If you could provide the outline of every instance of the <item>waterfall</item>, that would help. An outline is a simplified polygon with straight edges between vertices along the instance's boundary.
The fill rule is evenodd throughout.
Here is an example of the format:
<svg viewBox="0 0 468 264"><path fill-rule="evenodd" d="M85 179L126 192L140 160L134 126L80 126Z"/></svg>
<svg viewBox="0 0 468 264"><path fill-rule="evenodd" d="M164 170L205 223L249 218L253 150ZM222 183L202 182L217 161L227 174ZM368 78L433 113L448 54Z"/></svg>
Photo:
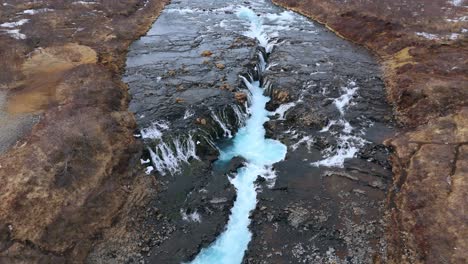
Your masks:
<svg viewBox="0 0 468 264"><path fill-rule="evenodd" d="M211 115L214 121L220 126L224 133L223 136L225 137L232 138L232 134L231 130L227 127L227 122L222 121L220 117L212 110L211 111ZM225 117L224 111L223 109L222 114ZM223 119L226 120L226 118Z"/></svg>
<svg viewBox="0 0 468 264"><path fill-rule="evenodd" d="M184 120L189 118L193 116L194 116L195 113L194 112L192 109L188 108L184 113L184 117L183 118Z"/></svg>
<svg viewBox="0 0 468 264"><path fill-rule="evenodd" d="M271 99L265 95L265 88L260 86L260 81L251 76L249 80L241 75L242 80L249 91L250 98L247 110L249 117L244 121L245 125L241 128L232 140L232 145L221 149L219 160L227 162L239 155L247 160L245 167L240 168L235 176L229 179L236 188L237 194L226 229L209 247L202 249L192 263L197 264L210 264L214 263L233 264L241 263L246 249L251 239L252 235L248 227L250 223L249 215L256 205L256 190L255 181L259 175L265 178L269 186L273 186L276 176L272 168L273 164L284 159L288 148L277 140L266 139L263 124L269 120L270 112L265 109L266 103ZM250 31L246 33L248 36L256 38L262 47L271 47L268 42L269 38L263 30L261 19L250 9L243 7L236 13L240 18L248 20L251 24ZM267 66L262 53L259 57L258 72L260 75ZM227 135L227 130L217 116L213 115L215 121L222 127ZM239 115L234 108L238 120L243 120L244 115ZM268 53L272 49L265 48Z"/></svg>
<svg viewBox="0 0 468 264"><path fill-rule="evenodd" d="M159 139L162 137L163 133L162 131L167 130L169 129L169 125L167 121L154 121L149 127L141 129L140 134L141 132L141 137L144 139Z"/></svg>
<svg viewBox="0 0 468 264"><path fill-rule="evenodd" d="M237 123L236 121L238 127L241 127L245 125L246 120L248 116L246 113L244 113L242 109L239 105L233 104L231 106L234 112L236 119Z"/></svg>
<svg viewBox="0 0 468 264"><path fill-rule="evenodd" d="M196 150L196 145L193 139L191 133L184 139L181 137L177 137L172 140L171 144L165 143L167 142L161 140L154 149L147 147L150 154L151 160L154 166L158 172L164 175L168 172L171 174L178 172L181 164L184 163L188 163L192 158L197 159Z"/></svg>

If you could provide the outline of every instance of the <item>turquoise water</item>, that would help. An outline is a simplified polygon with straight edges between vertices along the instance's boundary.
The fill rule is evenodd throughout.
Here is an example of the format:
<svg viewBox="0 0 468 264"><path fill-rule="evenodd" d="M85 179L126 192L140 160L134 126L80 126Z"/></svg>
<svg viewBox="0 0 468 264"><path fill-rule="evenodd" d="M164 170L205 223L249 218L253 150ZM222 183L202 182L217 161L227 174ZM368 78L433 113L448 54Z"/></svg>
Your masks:
<svg viewBox="0 0 468 264"><path fill-rule="evenodd" d="M231 181L237 191L237 197L231 212L229 220L225 230L212 245L202 250L192 263L197 264L213 264L217 263L228 264L237 264L241 263L249 242L250 242L252 235L248 228L250 221L249 217L250 213L256 206L256 187L254 183L259 175L263 175L267 178L271 179L273 164L284 159L288 148L277 140L266 139L263 124L269 120L269 114L265 107L270 98L263 95L264 90L258 81L250 81L244 80L251 94L249 108L247 112L251 114L244 127L240 128L238 132L232 140L233 144L221 150L219 158L220 162L229 162L233 157L240 156L247 160L246 166L239 169L236 176ZM244 35L257 39L262 46L269 52L268 38L263 28L262 21L252 10L242 7L237 12L238 17L251 23L249 30Z"/></svg>
<svg viewBox="0 0 468 264"><path fill-rule="evenodd" d="M251 238L251 233L248 228L250 221L249 217L250 213L256 206L256 192L254 182L259 175L271 174L271 165L284 159L288 148L280 142L275 140L265 138L265 130L263 125L268 119L269 112L265 109L265 104L271 99L263 95L263 89L258 82L253 82L248 84L251 95L251 104L249 108L251 115L246 122L246 126L240 129L233 139L233 145L221 150L220 161L227 161L236 156L243 156L247 161L247 165L239 169L237 175L230 181L237 188L237 197L231 212L229 221L225 230L212 245L207 248L202 250L192 263L195 264L208 264L219 263L228 264L241 263L246 249Z"/></svg>

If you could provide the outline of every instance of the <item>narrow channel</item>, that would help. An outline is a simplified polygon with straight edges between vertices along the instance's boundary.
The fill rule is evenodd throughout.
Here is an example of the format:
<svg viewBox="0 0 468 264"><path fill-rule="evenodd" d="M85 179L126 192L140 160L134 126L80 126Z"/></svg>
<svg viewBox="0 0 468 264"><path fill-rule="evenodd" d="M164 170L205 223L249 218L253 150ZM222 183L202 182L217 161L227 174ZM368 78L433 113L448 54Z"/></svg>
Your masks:
<svg viewBox="0 0 468 264"><path fill-rule="evenodd" d="M265 132L264 123L268 121L270 113L265 108L270 98L264 95L265 90L260 83L261 75L268 65L263 53L259 53L259 62L257 66L258 75L256 80L243 78L250 94L249 106L247 112L251 114L244 125L233 138L233 145L220 150L220 161L228 162L233 158L239 156L247 160L245 167L240 168L231 180L237 191L237 196L226 229L211 246L202 250L192 263L197 264L220 263L241 263L252 235L248 228L250 222L249 215L256 205L257 199L257 193L255 183L258 177L271 177L273 164L284 159L288 148L279 141L265 138ZM243 7L237 11L238 17L246 20L251 24L247 36L255 38L265 50L267 58L273 47L263 29L263 24L255 12L250 9Z"/></svg>

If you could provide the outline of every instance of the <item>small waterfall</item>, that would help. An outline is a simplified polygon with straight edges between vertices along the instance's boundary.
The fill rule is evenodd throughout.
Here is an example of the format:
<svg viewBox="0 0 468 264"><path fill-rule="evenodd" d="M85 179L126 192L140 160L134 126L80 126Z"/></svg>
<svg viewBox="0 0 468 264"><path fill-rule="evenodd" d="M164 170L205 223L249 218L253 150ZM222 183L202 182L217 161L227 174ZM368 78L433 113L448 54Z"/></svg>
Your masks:
<svg viewBox="0 0 468 264"><path fill-rule="evenodd" d="M141 132L141 137L144 139L159 139L162 137L163 133L162 131L169 129L169 125L168 122L164 121L154 121L149 127L141 129L140 134Z"/></svg>
<svg viewBox="0 0 468 264"><path fill-rule="evenodd" d="M211 110L211 115L214 121L220 126L224 133L223 136L225 137L232 138L232 134L231 130L227 127L228 122L223 122L219 116L214 112L216 111ZM221 117L224 117L224 120L227 120L224 110L222 111L221 112Z"/></svg>
<svg viewBox="0 0 468 264"><path fill-rule="evenodd" d="M193 116L194 116L195 112L191 109L189 108L184 112L184 116L183 119L185 120Z"/></svg>
<svg viewBox="0 0 468 264"><path fill-rule="evenodd" d="M283 104L278 107L274 112L270 112L270 114L268 115L272 116L279 115L278 121L279 120L285 120L285 113L290 109L297 105L297 103L295 102L291 102L289 103Z"/></svg>
<svg viewBox="0 0 468 264"><path fill-rule="evenodd" d="M262 52L258 52L259 61L258 65L260 66L258 66L261 74L262 73L266 70L266 63L264 55Z"/></svg>
<svg viewBox="0 0 468 264"><path fill-rule="evenodd" d="M241 127L245 125L246 120L248 116L247 114L243 112L242 108L239 105L235 104L231 105L231 106L234 112L236 119L237 123L236 121L238 127Z"/></svg>
<svg viewBox="0 0 468 264"><path fill-rule="evenodd" d="M256 205L256 190L255 181L259 175L265 178L269 186L273 186L276 176L271 165L284 159L288 148L277 140L265 138L266 131L263 125L268 120L270 112L265 109L266 103L271 99L265 95L265 90L260 81L262 71L267 67L266 62L261 60L265 58L261 53L257 69L257 79L250 75L250 79L240 76L249 91L249 106L246 110L250 117L244 121L245 125L238 132L232 141L232 145L220 150L219 160L229 162L233 157L241 156L247 160L246 166L239 169L234 177L230 178L231 183L236 187L237 196L226 228L216 241L206 248L202 249L192 263L197 264L209 264L213 263L234 264L241 263L246 249L251 239L252 235L248 227L250 223L249 215ZM251 22L250 31L245 34L250 37L256 38L263 47L270 47L267 36L263 29L262 20L251 10L242 6L237 13L238 16ZM223 129L228 136L230 132L217 116L213 112L213 118ZM234 109L237 120L244 120L244 115ZM265 48L268 54L271 49Z"/></svg>
<svg viewBox="0 0 468 264"><path fill-rule="evenodd" d="M171 174L178 172L181 164L184 163L188 163L192 158L197 159L196 150L196 145L190 133L185 139L180 138L182 137L177 137L172 140L171 144L165 143L167 142L161 140L153 150L151 147L147 147L150 154L153 165L160 174L164 175L168 172Z"/></svg>
<svg viewBox="0 0 468 264"><path fill-rule="evenodd" d="M233 130L238 129L236 128L244 125L246 120L248 116L239 105L233 104L225 108L220 111L216 112L211 108L211 116L214 121L219 125L223 132L223 137L232 138ZM230 120L233 118L235 119L234 123Z"/></svg>

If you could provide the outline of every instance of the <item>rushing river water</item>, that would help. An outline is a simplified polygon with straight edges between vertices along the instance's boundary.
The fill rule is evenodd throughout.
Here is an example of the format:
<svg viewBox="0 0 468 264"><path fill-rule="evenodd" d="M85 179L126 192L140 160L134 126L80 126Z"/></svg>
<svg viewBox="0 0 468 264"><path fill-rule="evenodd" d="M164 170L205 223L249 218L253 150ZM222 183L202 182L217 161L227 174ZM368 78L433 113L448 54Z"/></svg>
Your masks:
<svg viewBox="0 0 468 264"><path fill-rule="evenodd" d="M366 263L384 243L378 240L382 231L382 207L389 169L386 159L388 152L381 144L390 129L385 118L389 111L376 63L366 51L340 39L326 29L295 13L278 8L267 1L234 1L180 0L168 5L146 36L132 45L127 62L126 80L132 94L131 109L135 112L140 129L134 136L143 138L148 149L141 161L147 173L156 176L160 192L151 206L158 209L158 216L148 221L155 231L149 243L148 263L239 263L246 260L256 263L327 262L346 258L351 263ZM239 169L225 171L239 156L246 161ZM245 103L235 99L240 92L248 95ZM215 169L214 160L226 165L224 169Z"/></svg>
<svg viewBox="0 0 468 264"><path fill-rule="evenodd" d="M233 144L220 152L220 161L228 161L239 155L247 160L246 166L239 169L231 181L237 190L237 196L226 229L210 247L202 250L192 263L197 264L222 263L230 264L241 263L246 249L251 239L251 233L248 228L250 221L249 216L256 204L256 187L254 183L259 176L267 177L271 175L272 165L284 159L288 148L279 141L265 138L264 123L268 121L270 112L265 109L266 103L271 99L264 95L265 90L261 86L259 80L248 80L244 78L245 84L248 88L250 96L248 111L250 115L245 126L240 129L233 139ZM268 36L263 30L262 22L252 10L245 8L240 8L237 12L239 17L245 19L251 24L250 29L245 35L256 38L268 54L271 49ZM260 54L258 68L260 76L267 66L265 58Z"/></svg>

